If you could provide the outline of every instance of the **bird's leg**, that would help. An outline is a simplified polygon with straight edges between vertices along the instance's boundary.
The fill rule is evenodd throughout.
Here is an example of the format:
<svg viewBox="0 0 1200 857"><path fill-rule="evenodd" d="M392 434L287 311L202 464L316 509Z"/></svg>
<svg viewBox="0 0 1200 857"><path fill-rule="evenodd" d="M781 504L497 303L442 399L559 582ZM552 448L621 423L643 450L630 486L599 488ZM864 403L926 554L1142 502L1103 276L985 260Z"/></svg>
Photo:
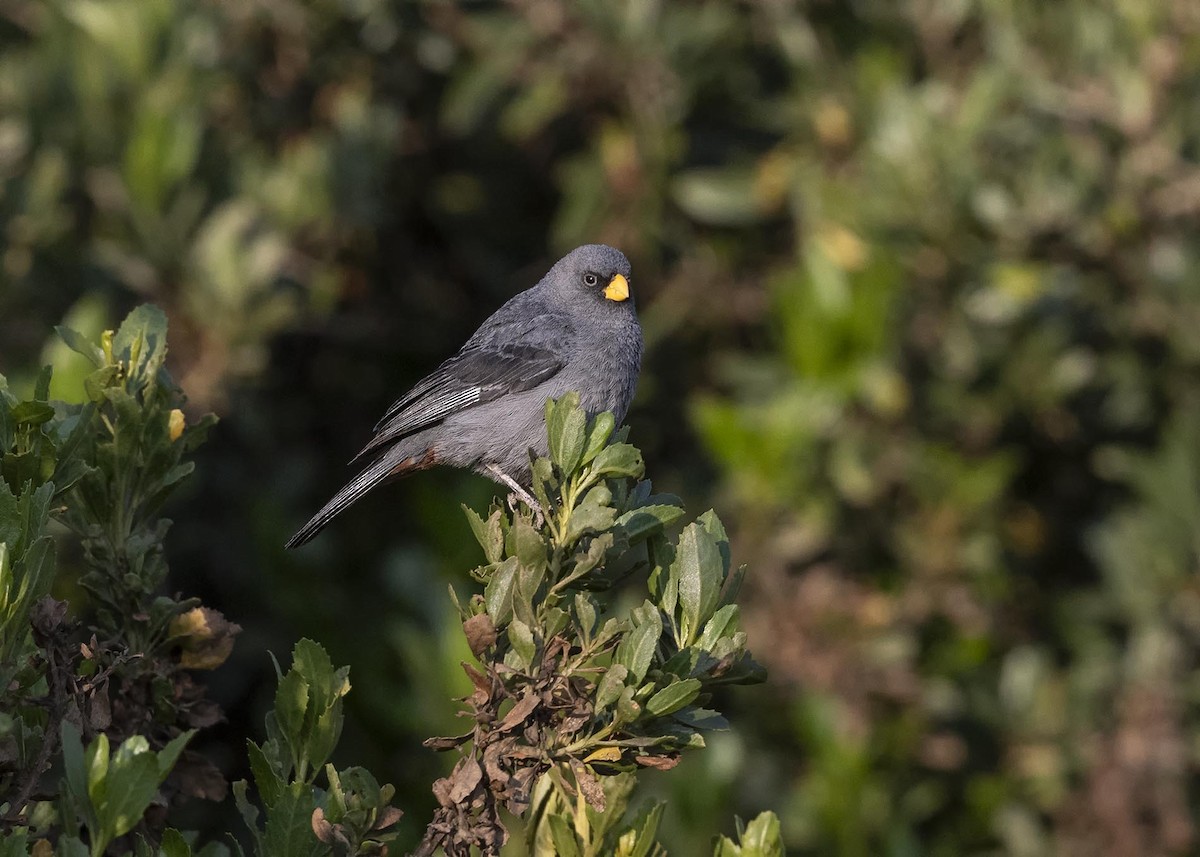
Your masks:
<svg viewBox="0 0 1200 857"><path fill-rule="evenodd" d="M517 499L523 502L534 512L534 526L540 528L544 522L545 515L540 503L518 483L494 465L489 464L485 467L494 478L513 490L507 499L510 510L515 512Z"/></svg>

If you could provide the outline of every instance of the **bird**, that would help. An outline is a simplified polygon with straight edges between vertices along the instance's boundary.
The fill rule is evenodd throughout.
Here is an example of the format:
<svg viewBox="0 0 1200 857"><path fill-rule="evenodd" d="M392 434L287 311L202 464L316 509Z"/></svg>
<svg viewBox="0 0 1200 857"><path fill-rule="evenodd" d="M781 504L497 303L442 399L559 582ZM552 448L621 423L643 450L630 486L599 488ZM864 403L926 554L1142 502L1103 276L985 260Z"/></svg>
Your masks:
<svg viewBox="0 0 1200 857"><path fill-rule="evenodd" d="M623 252L604 244L587 244L568 252L532 287L512 297L481 324L460 350L394 402L375 426L373 436L351 462L370 457L372 461L331 498L285 545L294 549L315 537L332 519L377 486L406 475L440 465L472 470L504 485L529 506L539 517L543 511L525 488L531 484L530 451L545 457L548 447L544 419L545 401L575 390L582 408L590 415L610 410L620 425L633 398L641 366L643 340L631 286L631 266Z"/></svg>

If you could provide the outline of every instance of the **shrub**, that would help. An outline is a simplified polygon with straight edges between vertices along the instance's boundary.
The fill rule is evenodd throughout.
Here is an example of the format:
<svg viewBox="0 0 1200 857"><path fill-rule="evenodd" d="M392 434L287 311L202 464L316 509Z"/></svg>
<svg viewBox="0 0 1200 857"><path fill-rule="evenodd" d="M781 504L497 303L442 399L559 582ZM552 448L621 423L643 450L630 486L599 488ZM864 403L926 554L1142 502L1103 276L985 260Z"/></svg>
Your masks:
<svg viewBox="0 0 1200 857"><path fill-rule="evenodd" d="M229 851L222 842L194 848L196 837L168 826L181 799L224 799L225 780L207 758L186 748L194 733L222 717L192 673L216 668L228 657L239 627L195 600L160 595L168 572L163 543L171 522L158 512L193 465L186 458L215 420L186 421L181 392L165 372L166 321L159 309L143 305L96 346L72 330L59 330L66 342L94 363L82 406L48 401L50 372L42 373L31 400L19 401L0 378L0 676L9 690L0 702L0 855L217 855ZM628 811L637 768L672 768L683 751L704 746L704 733L726 725L710 704L714 688L763 678L747 650L735 600L744 569L732 568L728 540L716 514L707 512L671 539L667 530L685 515L678 498L653 494L640 455L606 412L589 418L574 393L546 404L551 457L533 462L537 514L493 505L486 518L465 509L487 561L472 573L483 589L458 607L476 665L462 664L475 690L463 703L472 731L426 744L460 754L451 774L432 785L439 807L416 854L495 854L509 837L500 809L525 817L529 852L577 855L662 853L654 839L663 804ZM301 639L286 673L277 665L278 686L263 741L247 746L254 781L234 784L234 800L250 832L249 850L256 855L385 855L403 813L389 804L395 791L361 767L338 768L329 762L341 733L350 669L336 668L319 643ZM718 854L779 854L778 823L765 814L742 831L740 846L724 839L716 844ZM76 581L56 581L54 532L63 524L84 555L86 569ZM48 593L78 583L75 613ZM624 596L644 585L640 604Z"/></svg>

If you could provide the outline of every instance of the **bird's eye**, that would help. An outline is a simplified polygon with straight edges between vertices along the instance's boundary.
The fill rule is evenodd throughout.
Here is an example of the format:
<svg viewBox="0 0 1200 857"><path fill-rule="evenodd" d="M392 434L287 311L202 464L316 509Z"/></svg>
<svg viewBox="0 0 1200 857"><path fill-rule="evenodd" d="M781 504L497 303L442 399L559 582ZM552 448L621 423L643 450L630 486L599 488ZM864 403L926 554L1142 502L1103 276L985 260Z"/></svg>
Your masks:
<svg viewBox="0 0 1200 857"><path fill-rule="evenodd" d="M597 275L591 272L583 274L583 281L586 286L591 287L595 287L599 281Z"/></svg>

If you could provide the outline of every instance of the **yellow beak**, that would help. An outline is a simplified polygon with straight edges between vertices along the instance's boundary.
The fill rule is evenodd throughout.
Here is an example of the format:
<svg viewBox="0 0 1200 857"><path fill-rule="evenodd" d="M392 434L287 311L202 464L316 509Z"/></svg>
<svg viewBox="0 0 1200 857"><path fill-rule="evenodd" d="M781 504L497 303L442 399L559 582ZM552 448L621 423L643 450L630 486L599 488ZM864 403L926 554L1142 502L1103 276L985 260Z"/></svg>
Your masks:
<svg viewBox="0 0 1200 857"><path fill-rule="evenodd" d="M626 278L620 274L615 274L605 288L603 293L606 298L617 302L625 301L629 296L629 284Z"/></svg>

